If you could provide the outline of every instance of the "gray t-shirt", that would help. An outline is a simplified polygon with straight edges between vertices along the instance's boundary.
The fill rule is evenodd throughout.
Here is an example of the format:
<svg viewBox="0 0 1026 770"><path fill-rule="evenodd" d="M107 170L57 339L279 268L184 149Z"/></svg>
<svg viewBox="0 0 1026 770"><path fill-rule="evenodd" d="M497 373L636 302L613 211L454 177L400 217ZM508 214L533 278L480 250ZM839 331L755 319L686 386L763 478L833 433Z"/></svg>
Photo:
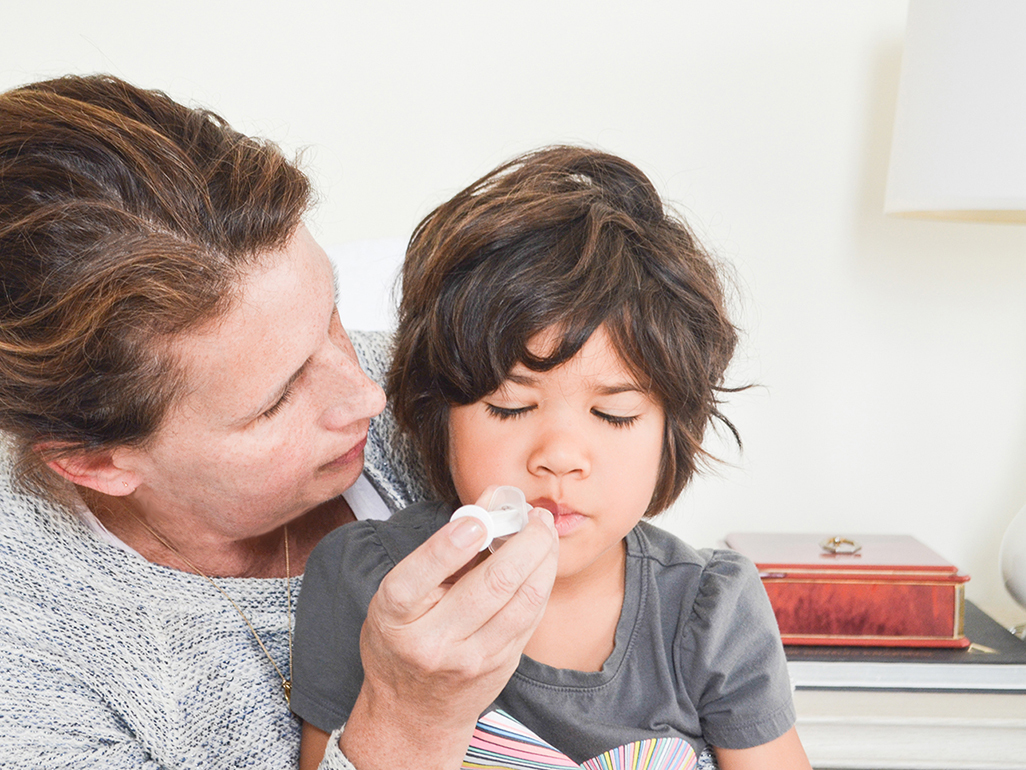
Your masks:
<svg viewBox="0 0 1026 770"><path fill-rule="evenodd" d="M579 763L618 747L656 738L683 738L699 753L709 744L725 748L748 748L777 738L793 726L795 717L785 658L770 604L753 564L732 550L695 550L659 528L642 521L626 537L625 595L613 651L598 673L556 669L525 657L494 705ZM359 635L369 602L385 573L450 519L451 507L435 503L414 505L385 522L356 522L328 535L309 558L297 610L292 708L300 717L329 732L346 721L364 677L359 661Z"/></svg>

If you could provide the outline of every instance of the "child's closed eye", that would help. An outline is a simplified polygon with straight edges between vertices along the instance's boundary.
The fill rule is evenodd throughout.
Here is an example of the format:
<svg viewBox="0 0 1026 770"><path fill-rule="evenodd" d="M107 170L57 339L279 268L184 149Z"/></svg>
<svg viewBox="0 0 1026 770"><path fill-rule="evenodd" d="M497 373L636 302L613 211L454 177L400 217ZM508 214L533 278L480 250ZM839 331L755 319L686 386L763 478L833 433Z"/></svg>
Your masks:
<svg viewBox="0 0 1026 770"><path fill-rule="evenodd" d="M616 427L628 427L638 420L639 415L622 416L609 414L592 408L591 413L606 422Z"/></svg>
<svg viewBox="0 0 1026 770"><path fill-rule="evenodd" d="M510 419L514 419L523 415L536 408L532 405L520 407L501 407L487 402L485 405L490 415L503 420Z"/></svg>

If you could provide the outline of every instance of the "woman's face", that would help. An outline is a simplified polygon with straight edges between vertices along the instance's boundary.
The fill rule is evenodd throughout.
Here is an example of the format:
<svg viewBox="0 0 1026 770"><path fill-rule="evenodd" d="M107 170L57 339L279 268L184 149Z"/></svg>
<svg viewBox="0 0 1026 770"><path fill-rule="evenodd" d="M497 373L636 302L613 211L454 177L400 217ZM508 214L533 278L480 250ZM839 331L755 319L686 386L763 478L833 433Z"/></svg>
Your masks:
<svg viewBox="0 0 1026 770"><path fill-rule="evenodd" d="M185 375L187 389L151 442L121 459L134 470L133 496L145 515L232 538L255 537L281 526L349 488L361 473L369 420L384 408L384 392L363 373L335 309L333 277L329 259L302 226L287 247L249 275L226 316L175 342L172 348Z"/></svg>

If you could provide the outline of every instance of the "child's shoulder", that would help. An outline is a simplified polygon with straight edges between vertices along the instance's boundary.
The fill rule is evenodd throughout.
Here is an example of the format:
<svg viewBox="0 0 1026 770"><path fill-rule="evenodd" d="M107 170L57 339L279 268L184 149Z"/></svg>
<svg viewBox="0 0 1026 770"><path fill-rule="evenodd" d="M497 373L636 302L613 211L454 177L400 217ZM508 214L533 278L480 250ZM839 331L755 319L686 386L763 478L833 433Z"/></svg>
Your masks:
<svg viewBox="0 0 1026 770"><path fill-rule="evenodd" d="M695 548L668 532L648 522L640 522L626 538L627 556L648 564L652 579L659 584L660 593L672 595L671 601L686 606L756 602L760 603L765 594L757 568L748 558L730 549Z"/></svg>
<svg viewBox="0 0 1026 770"><path fill-rule="evenodd" d="M407 507L385 520L362 520L343 525L325 536L311 554L307 567L323 564L351 563L355 560L363 562L387 562L389 569L404 558L448 522L453 508L448 504L433 502L422 502Z"/></svg>
<svg viewBox="0 0 1026 770"><path fill-rule="evenodd" d="M755 566L748 558L735 551L725 548L707 548L697 549L669 532L647 521L641 521L626 538L627 555L653 561L665 567L680 567L707 571L749 573L757 573Z"/></svg>

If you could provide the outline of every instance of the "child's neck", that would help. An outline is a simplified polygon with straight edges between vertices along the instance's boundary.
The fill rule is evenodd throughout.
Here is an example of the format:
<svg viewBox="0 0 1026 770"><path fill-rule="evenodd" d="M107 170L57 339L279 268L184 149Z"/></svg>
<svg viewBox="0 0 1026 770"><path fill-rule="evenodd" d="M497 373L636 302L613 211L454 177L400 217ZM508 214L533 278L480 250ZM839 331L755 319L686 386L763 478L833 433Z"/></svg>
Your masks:
<svg viewBox="0 0 1026 770"><path fill-rule="evenodd" d="M553 667L583 671L598 671L612 652L615 644L615 634L623 603L625 584L625 552L622 544L597 563L581 573L556 580L542 621L525 647L525 654L539 662Z"/></svg>

